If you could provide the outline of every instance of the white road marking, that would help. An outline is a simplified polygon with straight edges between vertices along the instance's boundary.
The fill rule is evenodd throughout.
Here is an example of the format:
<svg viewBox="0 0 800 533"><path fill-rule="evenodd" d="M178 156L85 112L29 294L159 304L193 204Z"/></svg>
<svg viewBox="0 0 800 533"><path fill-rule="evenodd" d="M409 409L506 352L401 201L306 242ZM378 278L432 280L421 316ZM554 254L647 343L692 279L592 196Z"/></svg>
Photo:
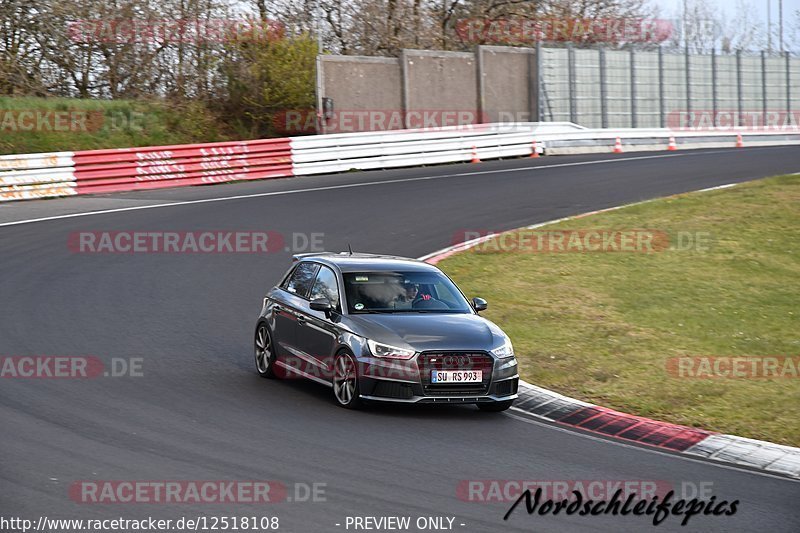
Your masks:
<svg viewBox="0 0 800 533"><path fill-rule="evenodd" d="M737 185L734 183L730 184L728 184L702 189L695 192L705 192L719 190L729 188Z"/></svg>
<svg viewBox="0 0 800 533"><path fill-rule="evenodd" d="M417 258L419 261L426 261L452 252L459 253L465 251L494 238L501 234L517 232L525 229L531 230L568 221L627 208L653 202L662 199L672 197L668 196L643 200L631 203L602 209L561 218L534 224L519 228L512 229L496 234L491 234L453 245L444 248ZM742 183L754 180L759 178L746 178L744 182L732 183L679 194L706 192L733 187Z"/></svg>
<svg viewBox="0 0 800 533"><path fill-rule="evenodd" d="M260 193L174 202L84 212L44 217L10 222L0 223L0 227L7 227L56 220L93 216L123 212L209 203L294 194L361 187L368 186L430 180L468 176L542 170L550 168L557 168L612 163L622 163L633 161L679 157L687 157L719 153L730 152L730 150L716 150L694 153L688 152L684 153L629 157L577 162L561 163L531 167L521 167L506 169L488 170L447 174L435 176L426 176L336 185Z"/></svg>

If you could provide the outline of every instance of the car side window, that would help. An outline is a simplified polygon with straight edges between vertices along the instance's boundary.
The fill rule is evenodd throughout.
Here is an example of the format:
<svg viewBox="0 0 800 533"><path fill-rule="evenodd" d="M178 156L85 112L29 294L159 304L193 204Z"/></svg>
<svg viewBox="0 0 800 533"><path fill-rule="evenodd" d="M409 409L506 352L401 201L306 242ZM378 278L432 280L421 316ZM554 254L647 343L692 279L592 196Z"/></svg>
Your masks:
<svg viewBox="0 0 800 533"><path fill-rule="evenodd" d="M435 296L440 300L445 302L451 307L457 307L457 303L454 295L442 282L437 282L433 287L435 292Z"/></svg>
<svg viewBox="0 0 800 533"><path fill-rule="evenodd" d="M307 298L320 265L309 262L304 262L299 264L291 274L283 288L289 292L303 298Z"/></svg>
<svg viewBox="0 0 800 533"><path fill-rule="evenodd" d="M329 267L321 266L315 282L311 291L310 299L313 300L319 298L327 298L335 309L339 312L339 293L337 281L335 273Z"/></svg>

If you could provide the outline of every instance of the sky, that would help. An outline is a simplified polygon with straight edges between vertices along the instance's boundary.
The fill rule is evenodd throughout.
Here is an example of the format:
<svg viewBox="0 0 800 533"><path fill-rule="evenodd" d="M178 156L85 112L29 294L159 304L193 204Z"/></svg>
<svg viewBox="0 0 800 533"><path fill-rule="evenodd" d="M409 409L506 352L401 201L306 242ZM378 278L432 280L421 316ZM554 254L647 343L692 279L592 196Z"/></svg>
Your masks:
<svg viewBox="0 0 800 533"><path fill-rule="evenodd" d="M800 0L783 0L784 32L785 48L796 51L799 44L800 34L800 28L794 28L799 19L796 14L800 9ZM771 12L773 32L773 48L778 49L779 15L779 0L743 0L752 6L760 19L760 23L766 26L768 18L768 4ZM671 19L680 17L683 9L684 0L651 0L652 4L661 7L661 17ZM730 20L735 16L739 0L708 0L712 5L716 5L720 13L724 14L725 18Z"/></svg>
<svg viewBox="0 0 800 533"><path fill-rule="evenodd" d="M661 6L664 10L666 15L678 13L682 10L683 0L652 0L654 4ZM793 12L800 9L800 0L783 0L785 24ZM730 16L734 13L737 2L734 0L713 0L722 11L727 12ZM768 0L749 0L759 13L764 23L766 23L767 17L767 8ZM778 6L779 0L771 0L771 7L773 19L773 23L777 25L778 19Z"/></svg>

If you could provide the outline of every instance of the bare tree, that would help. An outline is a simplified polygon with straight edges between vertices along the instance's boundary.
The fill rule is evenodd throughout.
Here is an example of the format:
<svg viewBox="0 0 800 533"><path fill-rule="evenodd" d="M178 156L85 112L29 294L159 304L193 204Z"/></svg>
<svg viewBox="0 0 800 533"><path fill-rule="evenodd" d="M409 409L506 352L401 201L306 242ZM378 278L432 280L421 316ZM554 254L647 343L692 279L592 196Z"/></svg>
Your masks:
<svg viewBox="0 0 800 533"><path fill-rule="evenodd" d="M761 50L766 48L766 28L752 3L746 0L737 0L735 14L729 21L725 19L722 31L723 51L729 53L736 50Z"/></svg>
<svg viewBox="0 0 800 533"><path fill-rule="evenodd" d="M800 9L796 10L790 15L785 46L788 51L796 53L800 52Z"/></svg>

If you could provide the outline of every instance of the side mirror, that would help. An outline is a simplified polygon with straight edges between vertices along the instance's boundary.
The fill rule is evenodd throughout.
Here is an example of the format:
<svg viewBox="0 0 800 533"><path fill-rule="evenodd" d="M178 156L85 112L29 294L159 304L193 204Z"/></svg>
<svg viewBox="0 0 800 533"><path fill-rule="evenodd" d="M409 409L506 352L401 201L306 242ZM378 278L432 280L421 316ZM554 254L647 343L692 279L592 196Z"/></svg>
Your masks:
<svg viewBox="0 0 800 533"><path fill-rule="evenodd" d="M311 301L310 304L310 309L323 312L328 316L331 312L333 308L331 302L326 298L318 298Z"/></svg>
<svg viewBox="0 0 800 533"><path fill-rule="evenodd" d="M472 305L476 312L484 311L488 308L488 304L487 301L481 298L476 297L472 299Z"/></svg>

